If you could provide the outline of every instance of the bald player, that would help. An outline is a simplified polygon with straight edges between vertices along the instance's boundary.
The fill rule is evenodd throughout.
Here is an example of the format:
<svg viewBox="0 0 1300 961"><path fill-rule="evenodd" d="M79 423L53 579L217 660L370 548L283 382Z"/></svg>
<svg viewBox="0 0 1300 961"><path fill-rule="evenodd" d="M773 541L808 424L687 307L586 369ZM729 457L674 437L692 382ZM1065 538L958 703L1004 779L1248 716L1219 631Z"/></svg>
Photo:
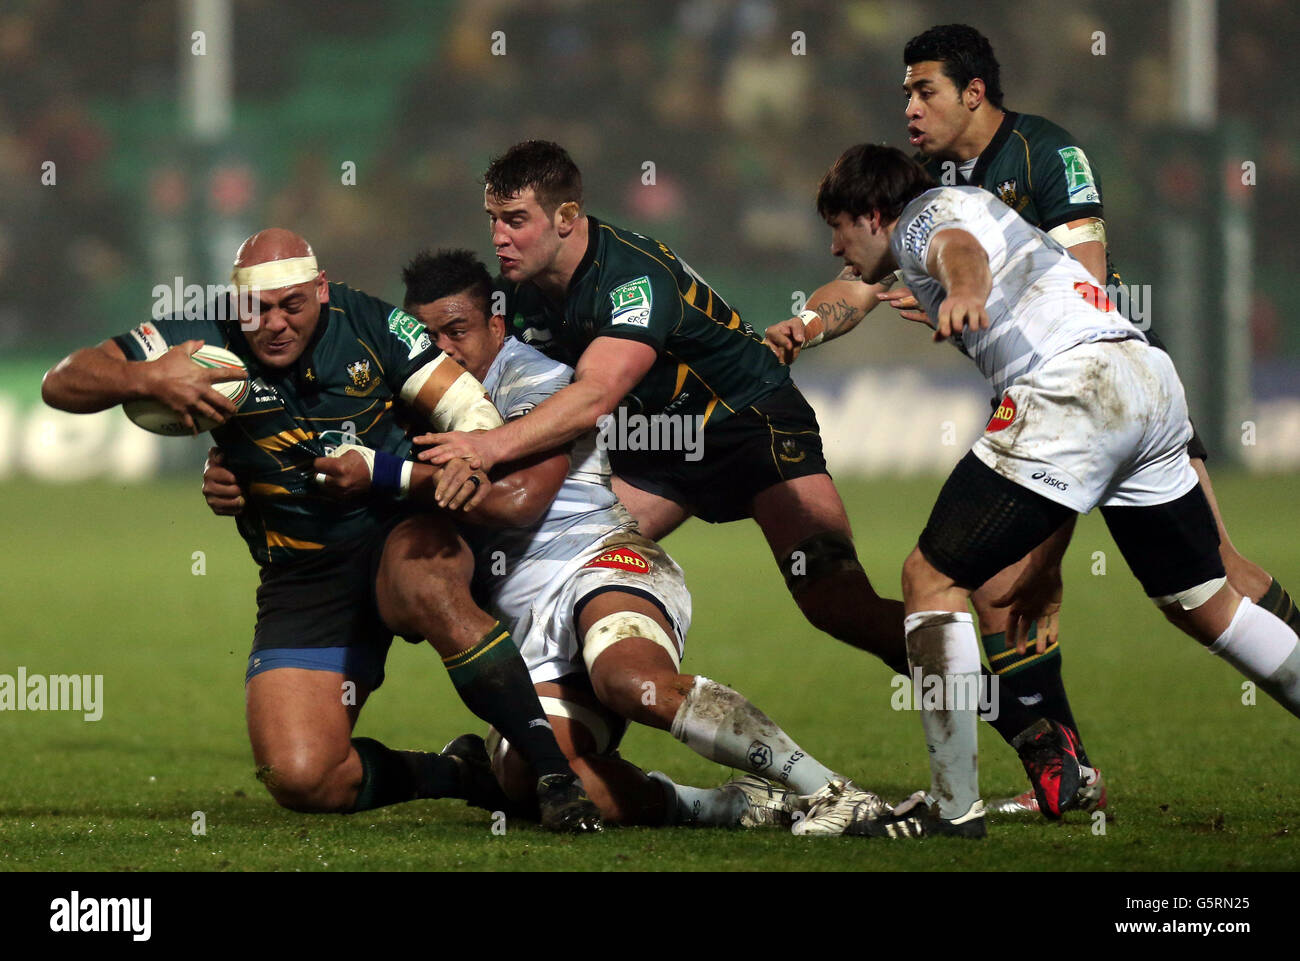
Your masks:
<svg viewBox="0 0 1300 961"><path fill-rule="evenodd" d="M543 825L553 830L598 831L600 819L558 746L509 631L473 604L468 589L473 559L444 513L408 506L413 480L393 456L366 459L373 486L395 496L363 503L332 498L321 486L344 465L330 455L341 441L381 449L405 434L396 417L397 401L432 429L483 429L502 423L480 383L436 347L421 322L391 305L326 278L306 240L287 230L268 229L249 237L237 252L232 278L237 294L212 301L202 319L161 319L72 354L48 372L41 387L46 404L75 413L95 412L139 397L157 400L183 416L190 427L199 415L219 422L211 432L227 463L245 482L249 500L236 523L261 571L257 619L246 675L247 720L258 776L279 804L303 812L354 812L419 798L456 797L492 809L505 803L490 773L460 755L391 750L373 739L350 737L362 705L380 683L393 634L417 643L423 637L439 652L457 691L470 711L507 735L538 773L537 799ZM188 358L203 343L219 344L242 357L251 379L249 395L238 410L211 385L232 375L201 368ZM473 507L486 492L485 475L451 463L441 476L420 478L438 504L453 510Z"/></svg>

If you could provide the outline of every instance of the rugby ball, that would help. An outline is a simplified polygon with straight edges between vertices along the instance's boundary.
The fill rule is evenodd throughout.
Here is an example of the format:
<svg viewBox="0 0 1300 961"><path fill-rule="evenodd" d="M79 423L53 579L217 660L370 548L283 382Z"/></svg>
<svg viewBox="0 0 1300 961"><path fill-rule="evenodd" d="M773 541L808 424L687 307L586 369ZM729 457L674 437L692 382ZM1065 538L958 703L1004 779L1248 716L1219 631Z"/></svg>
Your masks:
<svg viewBox="0 0 1300 961"><path fill-rule="evenodd" d="M146 398L123 403L124 413L133 423L147 431L166 436L183 436L191 433L177 413L159 401ZM205 344L191 355L191 360L203 368L227 368L233 371L246 371L245 365L237 355L223 348ZM239 408L249 393L250 385L247 379L218 382L212 385L215 390L229 399ZM219 425L214 421L203 416L195 416L194 421L199 431L207 431Z"/></svg>

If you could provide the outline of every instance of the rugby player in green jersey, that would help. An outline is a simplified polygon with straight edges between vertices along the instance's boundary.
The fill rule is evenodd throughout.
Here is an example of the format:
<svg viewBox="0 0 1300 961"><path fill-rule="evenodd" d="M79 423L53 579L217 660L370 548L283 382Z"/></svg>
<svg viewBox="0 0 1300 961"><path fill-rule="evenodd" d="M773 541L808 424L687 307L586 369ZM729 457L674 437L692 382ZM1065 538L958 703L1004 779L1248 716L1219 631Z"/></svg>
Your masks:
<svg viewBox="0 0 1300 961"><path fill-rule="evenodd" d="M1064 129L1043 118L1004 109L999 66L988 40L972 27L958 24L933 27L909 41L904 50L906 114L909 142L920 151L927 170L938 182L984 187L1071 252L1101 284L1114 289L1120 281L1109 256L1104 228L1101 181L1078 142ZM1020 565L1008 569L973 595L985 650L1006 691L1020 698L1041 698L1034 709L1076 730L1060 674L1061 663L1054 619L1029 650L1005 647L1006 611L993 603L1015 582ZM833 281L814 292L805 315L768 328L766 340L779 356L791 363L801 348L848 333L880 301L888 302L906 319L925 322L914 299L906 288L889 289L892 282L865 285L849 267ZM1221 556L1231 585L1300 632L1300 613L1282 585L1236 550L1225 528L1205 465L1207 451L1195 433L1187 450L1218 524ZM1084 775L1077 806L1092 809L1104 803L1104 786L1080 747ZM991 803L990 810L1006 813L1032 812L1040 806L1030 794ZM1156 346L1164 346L1150 329L1146 336Z"/></svg>
<svg viewBox="0 0 1300 961"><path fill-rule="evenodd" d="M477 381L434 345L423 325L397 308L325 278L307 241L286 230L268 229L247 239L235 260L236 303L215 300L203 318L148 321L126 334L75 352L48 372L42 396L53 408L93 413L135 398L153 398L192 420L197 414L219 421L212 433L232 469L247 479L248 503L237 524L261 570L257 621L246 676L247 721L259 777L281 805L304 812L354 812L422 797L460 797L491 808L503 800L492 779L454 754L395 751L369 738L350 737L365 698L382 682L384 657L394 635L427 640L440 653L459 695L473 713L509 734L538 774L537 794L543 825L556 830L599 830L599 816L563 756L508 630L473 604L468 587L473 560L445 514L410 508L397 499L364 503L332 499L321 487L339 467L327 446L330 433L380 449L404 433L394 410L398 398L428 425L484 428L502 422ZM210 385L231 376L200 369L188 356L204 342L220 344L243 358L253 383L238 411ZM453 508L474 506L486 492L486 478L455 462L434 484L438 501ZM375 484L406 494L412 484L395 457L368 463Z"/></svg>
<svg viewBox="0 0 1300 961"><path fill-rule="evenodd" d="M751 517L760 525L795 600L811 623L838 638L880 656L895 671L906 672L901 603L877 596L857 559L848 518L825 466L815 415L763 341L728 303L663 243L604 222L584 212L581 173L562 146L528 140L492 161L485 175L485 203L512 330L522 340L577 369L573 380L526 416L492 431L445 433L421 456L440 464L460 456L485 469L553 449L601 425L614 472L614 489L647 537L659 541L692 515L714 523ZM838 819L839 808L863 801L852 788L832 782L813 803L809 828ZM662 441L667 431L669 443L641 443L652 433Z"/></svg>

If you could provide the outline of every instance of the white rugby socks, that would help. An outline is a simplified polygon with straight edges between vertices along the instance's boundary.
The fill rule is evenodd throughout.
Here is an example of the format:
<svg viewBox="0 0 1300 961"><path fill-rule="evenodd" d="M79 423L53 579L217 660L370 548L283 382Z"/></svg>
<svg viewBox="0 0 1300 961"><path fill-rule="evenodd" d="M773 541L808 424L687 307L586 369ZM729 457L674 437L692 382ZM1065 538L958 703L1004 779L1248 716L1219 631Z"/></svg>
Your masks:
<svg viewBox="0 0 1300 961"><path fill-rule="evenodd" d="M738 791L727 791L720 788L706 789L677 784L662 772L653 771L646 774L650 779L660 784L664 791L665 799L665 824L710 827L736 827L746 807L745 797Z"/></svg>
<svg viewBox="0 0 1300 961"><path fill-rule="evenodd" d="M1210 653L1220 656L1261 688L1294 715L1300 718L1300 645L1295 634L1283 621L1244 596L1228 627L1209 648Z"/></svg>
<svg viewBox="0 0 1300 961"><path fill-rule="evenodd" d="M926 611L909 614L904 623L909 664L915 673L919 668L922 684L921 719L929 753L932 781L929 795L939 803L941 817L951 820L964 816L979 799L977 752L978 695L980 683L980 649L971 614L964 612ZM934 699L924 694L940 681L926 681L931 677L942 677L942 704L938 708L931 706Z"/></svg>
<svg viewBox="0 0 1300 961"><path fill-rule="evenodd" d="M820 790L835 774L805 752L773 721L736 691L702 676L696 676L693 686L675 715L671 730L674 737L705 758L730 767L779 781L801 794L808 795Z"/></svg>

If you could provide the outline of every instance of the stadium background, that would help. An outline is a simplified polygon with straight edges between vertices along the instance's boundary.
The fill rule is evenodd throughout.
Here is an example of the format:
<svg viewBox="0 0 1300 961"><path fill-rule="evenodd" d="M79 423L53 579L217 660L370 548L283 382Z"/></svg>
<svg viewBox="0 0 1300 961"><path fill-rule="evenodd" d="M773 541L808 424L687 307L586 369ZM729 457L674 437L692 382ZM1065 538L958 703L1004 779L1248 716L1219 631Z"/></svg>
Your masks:
<svg viewBox="0 0 1300 961"><path fill-rule="evenodd" d="M857 2L490 0L12 2L0 14L0 522L9 544L35 547L4 559L3 672L104 672L108 705L98 727L71 716L4 715L0 735L15 763L0 790L0 868L529 866L516 846L485 851L454 832L475 822L459 807L431 851L411 806L376 814L387 848L362 847L351 824L278 812L250 776L239 685L251 627L255 572L234 532L200 505L197 474L208 440L166 441L133 428L117 410L79 418L40 406L39 375L66 352L149 318L156 285L224 283L235 245L252 230L275 223L305 234L332 277L396 301L399 265L421 246L469 246L491 263L478 179L489 158L520 138L544 137L565 143L583 170L591 212L670 243L758 328L780 319L837 269L811 201L819 176L844 147L861 140L903 142L902 43L932 23L971 21L994 41L1009 108L1046 115L1075 133L1103 178L1111 246L1125 280L1153 291L1153 316L1188 378L1208 378L1191 400L1198 419L1222 427L1215 472L1237 543L1295 591L1300 572L1291 534L1300 487L1300 279L1294 230L1300 184L1300 73L1290 66L1300 34L1300 9L1285 0L1222 2L1215 15L1218 120L1200 130L1179 124L1174 14L1201 3ZM1067 577L1078 655L1069 657L1077 710L1129 805L1119 846L1090 846L1086 822L1077 834L1004 827L997 861L962 851L951 866L1294 867L1295 805L1263 804L1256 774L1297 741L1275 705L1243 713L1237 677L1162 626L1115 556L1111 578L1092 576L1110 541L1095 517L1080 527ZM942 478L987 418L987 395L971 364L881 310L851 336L801 357L794 376L816 404L868 571L887 593ZM924 780L917 721L907 712L874 711L864 742L861 656L820 638L797 616L752 525L690 526L668 544L690 575L698 609L688 667L732 681L848 770L888 771L879 788L899 797ZM879 868L878 853L832 846L792 861L782 839L662 839L606 864L530 836L536 866ZM401 646L363 732L412 747L465 728L466 718L427 652ZM701 783L721 774L658 734L633 732L628 756ZM197 29L213 58L225 32L231 55L202 69L231 78L228 121L191 101ZM1229 220L1244 226L1251 263L1229 273L1212 255ZM1224 358L1245 348L1250 392L1222 407ZM1020 781L1015 758L1002 750L985 762L986 782L1006 790ZM1300 772L1268 767L1266 802L1300 795ZM1130 672L1129 643L1153 644L1152 672ZM227 833L195 837L189 814L200 807ZM924 853L898 851L883 866L930 868ZM1239 191L1241 161L1255 164L1255 185ZM1199 248L1201 260L1181 263L1168 252Z"/></svg>
<svg viewBox="0 0 1300 961"><path fill-rule="evenodd" d="M401 295L396 268L420 246L468 246L491 261L477 182L488 159L516 140L536 135L566 143L584 172L591 211L670 243L758 328L781 318L836 269L810 199L821 174L842 148L857 140L903 142L901 46L926 25L960 19L970 8L945 3L682 0L661 3L515 2L169 0L10 3L0 22L0 419L0 473L69 480L103 471L123 479L151 475L160 463L193 466L193 450L131 432L119 414L73 421L38 409L33 377L67 349L127 329L150 315L156 285L222 283L237 241L262 225L285 224L309 237L331 276L393 300ZM1146 307L1179 359L1199 422L1232 441L1217 452L1266 470L1300 465L1300 315L1287 307L1300 299L1294 236L1300 181L1300 116L1293 110L1300 73L1285 69L1300 13L1282 0L1238 0L1218 7L1218 121L1209 133L1179 129L1172 3L980 4L978 22L1001 57L1007 106L1048 116L1076 134L1103 177L1111 248L1125 281L1151 290ZM865 331L800 360L797 378L816 398L840 472L894 473L944 469L981 426L986 412L976 371L952 350L934 350L919 330L877 313ZM1223 257L1169 261L1182 230L1202 231L1212 245L1223 221L1212 197L1241 170L1236 154L1255 165L1254 186L1232 192L1257 257L1225 278ZM1235 399L1199 381L1235 350L1250 361ZM193 80L200 68L219 89L228 76L229 109L195 107ZM104 463L71 454L107 436ZM878 401L906 395L885 425ZM1253 445L1233 437L1244 419L1256 425ZM1217 346L1216 335L1235 324L1233 348ZM956 439L936 444L943 421L953 421Z"/></svg>

